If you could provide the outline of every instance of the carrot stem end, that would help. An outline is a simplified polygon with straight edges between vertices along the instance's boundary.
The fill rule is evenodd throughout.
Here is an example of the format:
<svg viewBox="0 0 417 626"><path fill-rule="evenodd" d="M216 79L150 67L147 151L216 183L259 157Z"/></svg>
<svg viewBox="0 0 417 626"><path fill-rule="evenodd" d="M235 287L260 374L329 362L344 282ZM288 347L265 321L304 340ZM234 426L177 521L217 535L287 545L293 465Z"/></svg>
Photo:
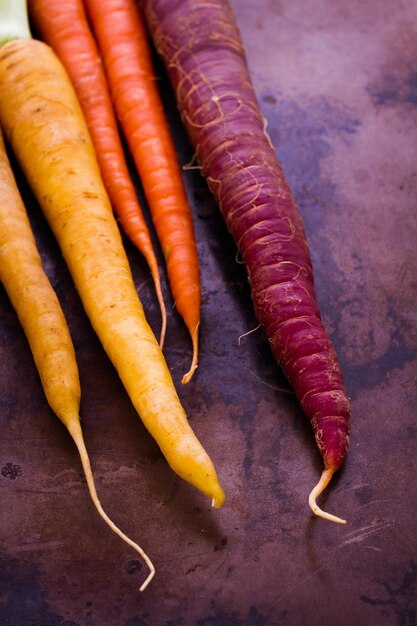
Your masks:
<svg viewBox="0 0 417 626"><path fill-rule="evenodd" d="M1 46L14 39L21 39L19 38L30 39L32 36L29 27L26 0L0 0L0 46Z"/></svg>

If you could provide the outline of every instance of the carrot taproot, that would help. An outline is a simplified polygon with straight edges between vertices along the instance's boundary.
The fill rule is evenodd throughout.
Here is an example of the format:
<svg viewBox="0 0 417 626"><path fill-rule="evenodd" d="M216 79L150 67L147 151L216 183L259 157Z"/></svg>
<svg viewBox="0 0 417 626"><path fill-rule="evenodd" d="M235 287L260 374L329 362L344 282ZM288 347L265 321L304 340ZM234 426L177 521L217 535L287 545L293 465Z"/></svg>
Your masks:
<svg viewBox="0 0 417 626"><path fill-rule="evenodd" d="M4 286L27 337L49 406L68 429L77 447L86 478L90 495L99 514L115 533L138 552L148 565L151 572L141 587L141 591L147 586L155 572L154 566L141 547L124 534L105 513L98 497L80 423L79 410L81 391L75 354L69 331L58 299L43 269L29 221L10 166L1 133L0 134L0 280Z"/></svg>
<svg viewBox="0 0 417 626"><path fill-rule="evenodd" d="M65 67L73 84L84 113L97 156L104 183L114 210L123 230L144 256L151 271L160 308L162 321L159 345L163 346L166 329L167 317L162 291L158 265L152 245L150 234L141 210L125 159L124 153L103 68L96 44L88 24L82 0L68 0L61 2L46 0L29 0L28 4L29 14L42 39L51 46Z"/></svg>
<svg viewBox="0 0 417 626"><path fill-rule="evenodd" d="M142 0L146 20L156 47L164 60L176 95L179 109L205 176L238 247L248 271L256 315L267 334L274 354L294 388L302 407L311 421L318 447L324 459L324 470L319 482L310 494L309 503L314 513L337 522L345 521L320 510L315 501L344 460L349 440L350 407L335 350L321 321L314 289L312 265L304 229L292 195L265 128L249 73L244 48L233 11L228 0Z"/></svg>
<svg viewBox="0 0 417 626"><path fill-rule="evenodd" d="M79 103L64 68L49 46L37 40L19 38L0 47L0 122L27 179L56 237L87 314L104 348L115 367L139 415L175 472L210 498L215 507L223 505L224 495L212 462L191 428L180 402L162 352L147 322L134 283L119 231L100 174L93 147Z"/></svg>
<svg viewBox="0 0 417 626"><path fill-rule="evenodd" d="M198 334L200 322L201 294L198 255L195 241L192 217L175 149L158 90L145 26L134 0L84 0L88 15L100 49L117 115L140 176L155 228L166 260L168 277L176 308L184 320L191 336L193 347L193 356L190 370L181 380L188 383L197 367L198 353Z"/></svg>

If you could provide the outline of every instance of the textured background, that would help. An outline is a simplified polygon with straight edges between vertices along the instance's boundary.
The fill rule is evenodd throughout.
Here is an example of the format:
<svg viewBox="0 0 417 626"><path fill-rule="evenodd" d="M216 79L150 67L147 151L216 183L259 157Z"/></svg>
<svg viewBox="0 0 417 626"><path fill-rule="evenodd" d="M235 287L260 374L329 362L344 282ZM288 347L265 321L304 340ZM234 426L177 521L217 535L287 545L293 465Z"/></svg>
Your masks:
<svg viewBox="0 0 417 626"><path fill-rule="evenodd" d="M56 245L36 205L20 180L45 265L61 300L75 343L83 388L82 411L84 431L104 508L127 533L142 543L155 562L158 574L144 595L136 591L146 572L137 558L100 520L90 503L77 454L67 432L47 407L27 344L4 291L0 292L0 529L0 625L5 626L273 626L336 625L411 626L417 623L416 467L417 303L417 6L414 0L358 1L306 0L233 0L259 100L304 221L314 261L317 291L324 319L340 357L353 411L351 446L346 464L322 501L327 509L349 519L345 528L312 517L305 501L322 468L308 424L273 359L261 329L237 341L240 336L256 327L244 268L236 262L236 251L203 180L195 170L184 173L193 207L202 274L203 314L200 366L194 382L184 388L179 382L191 359L188 336L174 309L170 308L166 356L192 425L213 457L229 500L221 511L211 510L207 501L173 474L136 415L118 379L90 327ZM159 330L158 310L148 272L138 253L126 243L137 285L155 332ZM193 155L177 116L162 70L161 85L184 165Z"/></svg>

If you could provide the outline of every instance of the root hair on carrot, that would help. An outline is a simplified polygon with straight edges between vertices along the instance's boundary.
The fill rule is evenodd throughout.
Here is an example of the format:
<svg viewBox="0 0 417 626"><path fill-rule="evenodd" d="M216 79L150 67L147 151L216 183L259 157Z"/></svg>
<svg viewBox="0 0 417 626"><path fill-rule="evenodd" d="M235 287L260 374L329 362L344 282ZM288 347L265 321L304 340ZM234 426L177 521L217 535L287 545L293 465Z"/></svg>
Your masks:
<svg viewBox="0 0 417 626"><path fill-rule="evenodd" d="M295 392L290 388L279 387L274 385L272 385L266 382L261 378L254 372L248 368L245 368L245 371L249 372L250 374L259 380L262 384L271 389L278 392L287 394L294 395Z"/></svg>
<svg viewBox="0 0 417 626"><path fill-rule="evenodd" d="M241 255L239 249L236 254L235 261L238 264L244 265L244 261L241 259Z"/></svg>
<svg viewBox="0 0 417 626"><path fill-rule="evenodd" d="M263 119L263 131L266 138L272 150L275 150L275 148L273 144L267 129L268 125L268 121L264 116Z"/></svg>
<svg viewBox="0 0 417 626"><path fill-rule="evenodd" d="M242 345L241 344L241 339L257 331L261 326L261 324L258 324L256 327L239 336L238 341L238 346Z"/></svg>
<svg viewBox="0 0 417 626"><path fill-rule="evenodd" d="M196 170L200 170L202 169L200 165L198 163L198 159L197 154L195 151L189 163L183 165L182 168L183 171Z"/></svg>
<svg viewBox="0 0 417 626"><path fill-rule="evenodd" d="M316 500L321 493L322 493L329 483L335 471L332 467L324 469L319 481L313 489L310 494L308 499L309 505L314 514L318 516L333 522L341 524L346 524L346 520L324 511L317 505Z"/></svg>
<svg viewBox="0 0 417 626"><path fill-rule="evenodd" d="M150 571L148 576L139 589L143 592L155 575L155 568L151 560L139 545L133 541L119 529L107 515L103 509L97 494L89 458L85 445L78 417L68 424L67 427L77 447L86 479L89 492L97 511L108 526L112 529L114 533L135 550L136 550L145 562Z"/></svg>
<svg viewBox="0 0 417 626"><path fill-rule="evenodd" d="M182 379L182 384L187 384L191 379L194 373L198 366L198 339L199 327L200 323L198 323L195 328L195 329L191 335L193 351L192 361L189 372L184 375Z"/></svg>

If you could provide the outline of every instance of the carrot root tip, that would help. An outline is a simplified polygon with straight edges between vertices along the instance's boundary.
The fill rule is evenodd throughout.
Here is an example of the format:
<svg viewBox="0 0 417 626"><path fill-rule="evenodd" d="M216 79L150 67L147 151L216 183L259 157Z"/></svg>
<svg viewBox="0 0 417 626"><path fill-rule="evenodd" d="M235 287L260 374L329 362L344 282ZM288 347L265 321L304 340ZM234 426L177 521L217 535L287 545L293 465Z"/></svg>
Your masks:
<svg viewBox="0 0 417 626"><path fill-rule="evenodd" d="M188 383L191 379L194 373L198 366L198 334L200 322L198 322L194 330L191 334L193 350L193 354L191 366L189 372L184 375L181 382L184 384Z"/></svg>
<svg viewBox="0 0 417 626"><path fill-rule="evenodd" d="M150 573L140 588L140 592L145 589L155 575L155 568L151 560L139 545L133 541L119 529L104 511L96 491L94 480L89 459L81 429L78 416L70 422L67 427L75 443L79 453L82 465L87 482L87 486L92 500L98 513L115 534L121 538L126 543L134 549L142 558L148 567Z"/></svg>
<svg viewBox="0 0 417 626"><path fill-rule="evenodd" d="M213 508L221 508L225 501L225 495L223 490L219 484L212 496L212 500L211 504Z"/></svg>
<svg viewBox="0 0 417 626"><path fill-rule="evenodd" d="M195 364L196 365L192 366L188 373L184 375L181 381L182 384L186 384L190 381L193 376L194 373L198 366Z"/></svg>
<svg viewBox="0 0 417 626"><path fill-rule="evenodd" d="M324 490L327 486L333 476L334 470L333 468L326 468L323 472L318 483L313 489L310 494L308 499L309 505L314 514L318 516L333 522L341 524L346 524L346 520L332 514L328 513L324 511L317 505L316 500L318 497Z"/></svg>
<svg viewBox="0 0 417 626"><path fill-rule="evenodd" d="M152 568L148 576L144 582L142 584L139 589L140 592L143 592L151 581L155 574L155 569L152 565Z"/></svg>

